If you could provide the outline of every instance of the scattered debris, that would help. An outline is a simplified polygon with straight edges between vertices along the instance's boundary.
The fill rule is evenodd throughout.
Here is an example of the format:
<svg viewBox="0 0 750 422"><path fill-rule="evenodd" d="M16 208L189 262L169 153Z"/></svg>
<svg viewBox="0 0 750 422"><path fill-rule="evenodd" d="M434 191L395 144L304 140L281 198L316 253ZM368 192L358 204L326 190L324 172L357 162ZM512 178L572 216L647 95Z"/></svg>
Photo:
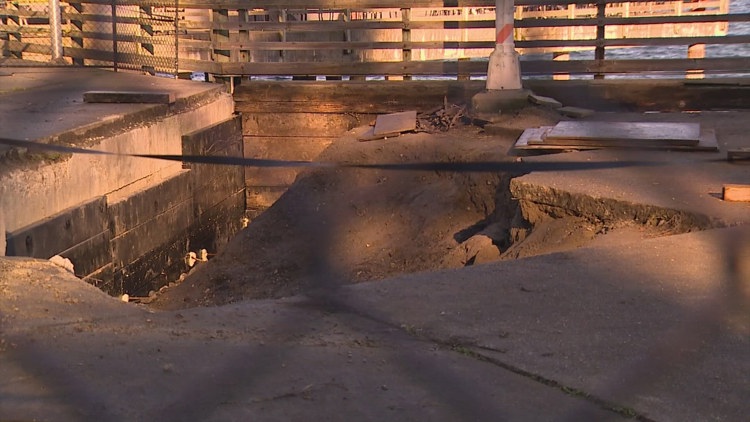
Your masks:
<svg viewBox="0 0 750 422"><path fill-rule="evenodd" d="M74 266L70 260L59 255L55 255L49 259L49 261L75 275Z"/></svg>
<svg viewBox="0 0 750 422"><path fill-rule="evenodd" d="M724 201L741 202L750 202L750 185L728 184L723 186L722 198Z"/></svg>
<svg viewBox="0 0 750 422"><path fill-rule="evenodd" d="M441 107L430 111L426 113L421 113L418 117L417 124L418 130L430 133L445 132L449 130L457 124L465 115L467 109L465 105L445 104Z"/></svg>
<svg viewBox="0 0 750 422"><path fill-rule="evenodd" d="M394 137L398 136L402 133L415 131L431 133L446 132L457 125L466 115L467 109L465 105L448 104L447 101L441 106L429 111L417 114L417 111L410 111L381 115L377 117L374 127L362 134L358 139L360 141L369 141Z"/></svg>

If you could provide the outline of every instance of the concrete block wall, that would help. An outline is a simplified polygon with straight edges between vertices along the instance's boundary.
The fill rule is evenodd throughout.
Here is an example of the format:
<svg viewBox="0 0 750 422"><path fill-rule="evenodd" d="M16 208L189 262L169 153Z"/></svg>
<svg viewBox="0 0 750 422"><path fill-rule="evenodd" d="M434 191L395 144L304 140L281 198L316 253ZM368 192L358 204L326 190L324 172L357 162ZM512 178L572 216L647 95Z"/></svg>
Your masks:
<svg viewBox="0 0 750 422"><path fill-rule="evenodd" d="M7 232L7 255L28 256L46 259L57 254L69 259L74 263L76 274L111 294L145 295L178 277L180 273L187 270L184 258L188 252L205 249L211 254L216 253L240 227L245 210L245 188L243 167L198 165L162 162L149 164L146 176L102 195L95 195L83 201L41 218L29 212L37 220ZM233 116L229 118L200 127L178 137L178 148L170 147L171 154L242 156L243 145L240 116ZM13 210L14 217L31 205L18 202ZM76 193L81 196L95 188L93 180ZM68 178L66 191L81 180ZM39 190L49 192L50 186L40 184ZM151 128L148 132L159 133L161 129ZM55 178L53 184L61 183L62 178ZM196 128L195 122L188 127Z"/></svg>

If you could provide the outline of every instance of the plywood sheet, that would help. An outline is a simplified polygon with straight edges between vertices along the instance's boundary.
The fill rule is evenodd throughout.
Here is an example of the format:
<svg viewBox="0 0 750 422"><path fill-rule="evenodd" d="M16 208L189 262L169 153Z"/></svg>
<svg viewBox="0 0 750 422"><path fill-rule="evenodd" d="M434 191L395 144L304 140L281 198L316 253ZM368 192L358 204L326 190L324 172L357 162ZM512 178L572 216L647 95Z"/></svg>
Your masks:
<svg viewBox="0 0 750 422"><path fill-rule="evenodd" d="M574 144L592 146L646 146L657 144L675 146L693 146L699 143L701 132L699 123L670 123L648 122L585 122L565 121L557 124L553 129L549 131L545 139L545 144L554 145L569 145Z"/></svg>
<svg viewBox="0 0 750 422"><path fill-rule="evenodd" d="M409 111L380 115L377 117L375 126L373 132L373 136L411 131L416 129L416 122L417 112L413 110L414 111Z"/></svg>
<svg viewBox="0 0 750 422"><path fill-rule="evenodd" d="M585 150L606 148L617 149L671 150L681 151L714 152L719 150L716 135L713 129L702 128L700 138L697 145L677 145L654 143L646 143L644 144L636 143L596 145L590 144L580 144L577 140L572 140L567 144L549 144L546 140L545 136L553 127L529 128L521 135L514 146L515 149L522 150L552 151L571 150Z"/></svg>
<svg viewBox="0 0 750 422"><path fill-rule="evenodd" d="M552 129L552 126L542 126L544 127L526 129L521 135L517 141L515 145L516 148L525 148L531 146L542 144L545 136L548 131Z"/></svg>

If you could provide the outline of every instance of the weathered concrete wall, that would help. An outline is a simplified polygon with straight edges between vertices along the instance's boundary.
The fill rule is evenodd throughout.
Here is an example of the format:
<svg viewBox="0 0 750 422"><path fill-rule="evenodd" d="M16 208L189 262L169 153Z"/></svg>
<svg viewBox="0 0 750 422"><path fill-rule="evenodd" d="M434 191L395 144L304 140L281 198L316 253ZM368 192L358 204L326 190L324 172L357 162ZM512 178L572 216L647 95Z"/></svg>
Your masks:
<svg viewBox="0 0 750 422"><path fill-rule="evenodd" d="M241 167L193 165L150 159L131 159L127 157L74 155L65 161L16 170L3 179L2 207L12 215L12 225L7 225L8 255L44 258L60 255L73 261L77 275L112 294L145 295L178 277L187 268L183 258L188 252L205 249L211 254L216 253L240 227L245 208L244 175ZM231 96L221 96L214 103L102 140L97 149L122 153L242 156L241 116L234 116Z"/></svg>
<svg viewBox="0 0 750 422"><path fill-rule="evenodd" d="M45 165L25 166L0 177L0 208L4 210L7 231L13 231L88 200L93 197L105 195L155 173L176 174L181 170L182 164L151 159L92 155L73 155L70 159ZM166 117L157 124L142 126L114 136L101 139L94 147L99 150L119 153L160 154L180 154L182 150L182 135L225 119L233 113L234 106L231 96L225 95L208 104L187 112Z"/></svg>

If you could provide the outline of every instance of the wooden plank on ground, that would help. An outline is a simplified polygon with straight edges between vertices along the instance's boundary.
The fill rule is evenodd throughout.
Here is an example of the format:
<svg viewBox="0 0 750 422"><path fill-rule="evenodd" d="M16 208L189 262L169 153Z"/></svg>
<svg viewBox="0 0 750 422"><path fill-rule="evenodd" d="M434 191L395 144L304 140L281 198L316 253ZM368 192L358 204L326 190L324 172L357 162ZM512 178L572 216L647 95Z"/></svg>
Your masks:
<svg viewBox="0 0 750 422"><path fill-rule="evenodd" d="M750 202L750 185L728 184L723 186L723 191L722 196L724 201L743 202Z"/></svg>
<svg viewBox="0 0 750 422"><path fill-rule="evenodd" d="M737 149L727 150L727 160L731 162L741 161L746 162L750 162L750 148L741 148Z"/></svg>
<svg viewBox="0 0 750 422"><path fill-rule="evenodd" d="M174 93L161 91L157 92L145 91L88 91L83 94L83 100L87 103L137 103L160 104L171 104L175 102L175 97Z"/></svg>
<svg viewBox="0 0 750 422"><path fill-rule="evenodd" d="M557 124L547 135L544 144L553 145L619 146L646 146L657 144L672 146L694 146L700 142L700 123L666 123L644 122L587 122L565 121Z"/></svg>
<svg viewBox="0 0 750 422"><path fill-rule="evenodd" d="M413 110L403 112L393 113L377 116L376 123L373 132L373 136L382 135L412 131L416 129L416 120L417 112Z"/></svg>
<svg viewBox="0 0 750 422"><path fill-rule="evenodd" d="M242 127L245 136L296 137L338 137L350 129L369 123L363 119L369 120L371 116L363 116L352 114L306 113L244 113L242 117Z"/></svg>
<svg viewBox="0 0 750 422"><path fill-rule="evenodd" d="M377 134L375 134L375 127L372 127L357 137L358 141L363 142L376 140L394 137L400 136L401 132L392 132Z"/></svg>
<svg viewBox="0 0 750 422"><path fill-rule="evenodd" d="M546 127L526 129L516 142L514 148L518 150L554 151L569 150L585 150L605 148L630 149L663 150L705 152L715 152L719 150L716 135L713 129L701 128L701 136L697 145L674 145L655 143L646 144L632 143L625 145L615 145L611 144L603 145L598 145L590 144L582 145L574 141L568 144L550 144L545 141L545 132L549 131L553 128L548 126Z"/></svg>
<svg viewBox="0 0 750 422"><path fill-rule="evenodd" d="M545 136L547 132L553 128L552 126L542 126L544 127L526 129L521 135L515 144L515 148L522 149L534 149L534 146L542 144Z"/></svg>

